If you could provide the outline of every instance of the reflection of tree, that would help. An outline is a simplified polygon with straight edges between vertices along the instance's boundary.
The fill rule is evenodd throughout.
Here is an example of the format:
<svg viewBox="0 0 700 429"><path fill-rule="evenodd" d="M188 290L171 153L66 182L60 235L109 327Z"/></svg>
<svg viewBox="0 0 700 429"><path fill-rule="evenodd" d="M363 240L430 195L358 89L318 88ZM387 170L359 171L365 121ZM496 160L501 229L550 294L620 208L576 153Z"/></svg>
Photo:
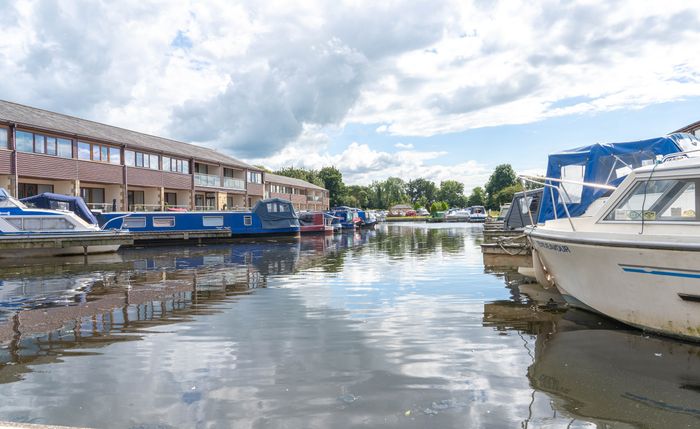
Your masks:
<svg viewBox="0 0 700 429"><path fill-rule="evenodd" d="M409 226L398 226L392 225L385 231L377 231L375 247L377 251L388 254L390 256L399 258L412 255L420 256L425 256L440 252L456 254L462 252L464 248L464 233L458 229L438 228L417 228Z"/></svg>

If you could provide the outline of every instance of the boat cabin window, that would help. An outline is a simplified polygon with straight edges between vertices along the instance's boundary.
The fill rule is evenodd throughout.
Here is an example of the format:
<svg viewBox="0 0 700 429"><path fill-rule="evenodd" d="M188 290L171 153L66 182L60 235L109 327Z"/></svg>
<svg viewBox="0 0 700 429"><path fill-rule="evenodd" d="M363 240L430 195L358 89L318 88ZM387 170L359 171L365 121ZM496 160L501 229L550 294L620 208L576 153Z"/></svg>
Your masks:
<svg viewBox="0 0 700 429"><path fill-rule="evenodd" d="M123 226L122 227L127 229L134 228L145 228L146 226L146 218L144 217L126 217L123 222Z"/></svg>
<svg viewBox="0 0 700 429"><path fill-rule="evenodd" d="M697 207L698 203L696 189L700 179L666 179L664 180L638 181L628 196L615 206L604 219L614 221L640 221L643 215L645 221L697 221Z"/></svg>
<svg viewBox="0 0 700 429"><path fill-rule="evenodd" d="M223 217L221 216L204 216L203 219L203 226L216 227L222 227L223 225Z"/></svg>
<svg viewBox="0 0 700 429"><path fill-rule="evenodd" d="M561 182L559 186L561 190L559 193L561 200L567 204L576 204L580 203L584 185ZM583 182L585 175L585 165L566 165L561 168L561 179L571 181Z"/></svg>
<svg viewBox="0 0 700 429"><path fill-rule="evenodd" d="M19 230L26 231L42 231L65 230L70 230L75 229L75 225L63 217L55 216L48 217L37 217L15 218L2 218L8 223Z"/></svg>
<svg viewBox="0 0 700 429"><path fill-rule="evenodd" d="M160 228L174 227L175 225L175 218L173 217L154 217L152 221L153 223L153 227Z"/></svg>
<svg viewBox="0 0 700 429"><path fill-rule="evenodd" d="M252 216L248 215L245 215L243 221L244 219L244 226L251 226L252 224Z"/></svg>

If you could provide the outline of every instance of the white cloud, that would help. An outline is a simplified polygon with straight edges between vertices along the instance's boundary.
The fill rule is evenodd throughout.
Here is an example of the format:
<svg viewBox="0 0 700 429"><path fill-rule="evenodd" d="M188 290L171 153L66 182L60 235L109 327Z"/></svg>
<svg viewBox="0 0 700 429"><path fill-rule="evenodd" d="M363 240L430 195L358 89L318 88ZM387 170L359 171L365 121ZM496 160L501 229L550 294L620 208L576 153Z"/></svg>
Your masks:
<svg viewBox="0 0 700 429"><path fill-rule="evenodd" d="M406 2L388 2L311 0L304 3L240 1L232 4L223 0L174 2L124 0L118 9L104 2L9 1L0 17L0 93L3 98L148 132L213 146L239 157L258 158L274 157L308 139L305 129L370 124L378 135L431 136L479 127L528 123L549 117L645 106L700 94L700 65L693 56L700 41L700 6L685 1L569 2L466 2L455 0ZM300 157L324 159L325 152ZM375 156L371 148L361 156ZM375 162L384 162L380 152Z"/></svg>
<svg viewBox="0 0 700 429"><path fill-rule="evenodd" d="M352 142L339 153L333 154L329 152L330 138L325 134L316 130L307 129L296 143L289 145L273 156L250 160L254 164L261 164L273 169L277 169L290 166L317 169L333 165L342 172L346 183L367 185L376 180L383 180L392 175L407 180L423 177L438 183L445 180L457 180L464 183L466 193L476 186L483 186L492 171L487 166L474 160L467 160L453 164L438 161L448 153L439 151L426 151L404 148L391 152L374 150L364 143Z"/></svg>
<svg viewBox="0 0 700 429"><path fill-rule="evenodd" d="M413 149L415 145L411 144L397 143L393 146L399 149Z"/></svg>

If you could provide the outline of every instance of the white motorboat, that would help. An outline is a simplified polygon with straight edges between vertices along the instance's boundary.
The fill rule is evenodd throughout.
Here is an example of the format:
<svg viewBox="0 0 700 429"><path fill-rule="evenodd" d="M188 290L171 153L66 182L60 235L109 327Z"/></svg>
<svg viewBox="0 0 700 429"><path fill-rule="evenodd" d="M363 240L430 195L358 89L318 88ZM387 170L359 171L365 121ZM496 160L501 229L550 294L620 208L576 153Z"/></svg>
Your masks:
<svg viewBox="0 0 700 429"><path fill-rule="evenodd" d="M583 216L554 219L526 229L532 243L534 267L554 283L570 305L596 311L630 325L659 333L700 342L700 158L691 158L657 163L634 170L606 200L592 205Z"/></svg>
<svg viewBox="0 0 700 429"><path fill-rule="evenodd" d="M90 253L104 253L117 251L121 244L109 243L112 238L122 238L128 234L120 231L103 231L98 225L89 223L66 207L60 210L30 208L20 201L10 196L5 190L0 188L0 247L12 249L0 251L0 258L13 258L31 256L51 256L70 255ZM67 246L59 245L68 242Z"/></svg>

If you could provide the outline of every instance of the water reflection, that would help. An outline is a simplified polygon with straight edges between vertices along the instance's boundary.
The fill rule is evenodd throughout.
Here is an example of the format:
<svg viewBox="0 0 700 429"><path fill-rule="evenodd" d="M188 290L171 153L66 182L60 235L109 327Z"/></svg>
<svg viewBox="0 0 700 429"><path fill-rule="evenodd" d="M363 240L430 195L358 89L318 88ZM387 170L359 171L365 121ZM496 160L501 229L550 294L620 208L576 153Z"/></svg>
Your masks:
<svg viewBox="0 0 700 429"><path fill-rule="evenodd" d="M654 427L668 422L675 428L698 424L698 346L649 337L589 314L562 310L554 293L530 285L513 272L484 272L478 247L479 225L385 225L374 231L288 241L192 247L127 250L109 258L52 260L49 264L3 267L0 288L0 420L106 427L564 427Z"/></svg>

